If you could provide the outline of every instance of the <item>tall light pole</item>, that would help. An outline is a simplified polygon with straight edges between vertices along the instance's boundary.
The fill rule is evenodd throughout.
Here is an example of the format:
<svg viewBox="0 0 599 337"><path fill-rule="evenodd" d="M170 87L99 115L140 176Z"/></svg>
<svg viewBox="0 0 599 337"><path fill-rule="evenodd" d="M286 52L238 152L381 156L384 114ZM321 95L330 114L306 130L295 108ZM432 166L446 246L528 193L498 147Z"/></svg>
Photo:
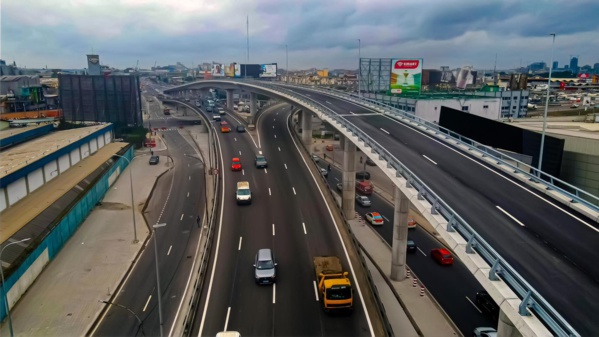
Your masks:
<svg viewBox="0 0 599 337"><path fill-rule="evenodd" d="M361 59L361 41L362 40L358 39L359 53L359 59L358 76L358 83L359 85L358 96L361 97Z"/></svg>
<svg viewBox="0 0 599 337"><path fill-rule="evenodd" d="M137 235L136 230L135 209L134 198L134 193L132 179L132 172L131 161L127 158L121 155L115 154L112 155L118 157L123 158L128 161L129 165L130 185L131 190L132 216L134 233L134 237L133 244L138 243Z"/></svg>
<svg viewBox="0 0 599 337"><path fill-rule="evenodd" d="M284 46L286 47L286 82L288 82L289 71L288 64L288 45Z"/></svg>
<svg viewBox="0 0 599 337"><path fill-rule="evenodd" d="M11 337L15 336L14 335L14 334L9 306L8 301L8 296L7 292L5 288L5 282L4 278L3 269L4 268L0 267L0 272L2 284L2 289L4 296L4 302L5 308L8 318L10 334ZM5 249L10 246L16 244L22 243L27 241L31 239L32 238L26 238L19 241L13 242L6 245L0 251L0 262L1 260L2 254Z"/></svg>
<svg viewBox="0 0 599 337"><path fill-rule="evenodd" d="M552 40L552 45L551 58L549 74L548 81L546 99L543 120L542 136L541 140L540 151L538 166L538 177L541 178L542 166L543 154L547 120L548 106L550 95L551 78L553 65L554 51L554 47L556 34L551 32Z"/></svg>
<svg viewBox="0 0 599 337"><path fill-rule="evenodd" d="M160 336L162 337L163 335L163 318L162 314L161 293L161 288L160 283L158 257L157 248L156 228L158 228L166 226L166 223L159 223L161 224L157 224L153 225L153 231L155 250L156 277L157 279L157 289L159 309L159 316Z"/></svg>

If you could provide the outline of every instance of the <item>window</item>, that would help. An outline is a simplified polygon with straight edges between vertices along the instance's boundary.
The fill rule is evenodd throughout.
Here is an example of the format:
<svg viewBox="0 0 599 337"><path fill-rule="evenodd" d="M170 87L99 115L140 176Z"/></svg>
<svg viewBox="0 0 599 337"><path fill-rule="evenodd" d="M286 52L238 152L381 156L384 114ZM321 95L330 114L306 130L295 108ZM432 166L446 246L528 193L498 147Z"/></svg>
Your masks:
<svg viewBox="0 0 599 337"><path fill-rule="evenodd" d="M467 106L462 106L462 111L469 111L469 107Z"/></svg>
<svg viewBox="0 0 599 337"><path fill-rule="evenodd" d="M490 107L487 105L483 105L483 109L487 109Z"/></svg>

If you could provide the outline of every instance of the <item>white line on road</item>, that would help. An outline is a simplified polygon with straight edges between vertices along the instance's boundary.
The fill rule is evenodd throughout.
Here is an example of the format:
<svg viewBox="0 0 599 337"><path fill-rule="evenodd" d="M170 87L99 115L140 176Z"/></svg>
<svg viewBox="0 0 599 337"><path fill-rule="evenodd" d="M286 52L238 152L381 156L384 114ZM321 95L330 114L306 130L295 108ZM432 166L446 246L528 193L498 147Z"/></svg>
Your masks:
<svg viewBox="0 0 599 337"><path fill-rule="evenodd" d="M271 195L271 190L272 189L268 188L269 196Z"/></svg>
<svg viewBox="0 0 599 337"><path fill-rule="evenodd" d="M386 221L390 222L390 220L383 215L382 216Z"/></svg>
<svg viewBox="0 0 599 337"><path fill-rule="evenodd" d="M339 181L339 179L335 177L334 179L337 181Z"/></svg>
<svg viewBox="0 0 599 337"><path fill-rule="evenodd" d="M171 244L167 253L167 256L170 255L171 249L172 249L172 245Z"/></svg>
<svg viewBox="0 0 599 337"><path fill-rule="evenodd" d="M189 176L189 180L191 180L191 176Z"/></svg>
<svg viewBox="0 0 599 337"><path fill-rule="evenodd" d="M239 151L239 155L241 156L241 151Z"/></svg>
<svg viewBox="0 0 599 337"><path fill-rule="evenodd" d="M513 220L521 226L524 227L526 226L521 222L518 220L513 216L499 206L496 206L497 210L498 209Z"/></svg>
<svg viewBox="0 0 599 337"><path fill-rule="evenodd" d="M275 134L274 136L275 140L277 137Z"/></svg>
<svg viewBox="0 0 599 337"><path fill-rule="evenodd" d="M314 290L315 294L316 301L319 301L318 291L316 281L313 281Z"/></svg>
<svg viewBox="0 0 599 337"><path fill-rule="evenodd" d="M189 197L190 193L189 191L187 194L187 197Z"/></svg>
<svg viewBox="0 0 599 337"><path fill-rule="evenodd" d="M242 175L246 175L244 173L244 169L242 169Z"/></svg>
<svg viewBox="0 0 599 337"><path fill-rule="evenodd" d="M272 227L272 235L275 236L275 225L273 222Z"/></svg>
<svg viewBox="0 0 599 337"><path fill-rule="evenodd" d="M150 301L152 297L152 295L150 295L142 311L143 312L145 312Z"/></svg>
<svg viewBox="0 0 599 337"><path fill-rule="evenodd" d="M264 171L266 175L267 173L267 169L265 167Z"/></svg>
<svg viewBox="0 0 599 337"><path fill-rule="evenodd" d="M312 95L309 94L307 94L305 95L310 97Z"/></svg>
<svg viewBox="0 0 599 337"><path fill-rule="evenodd" d="M427 255L423 252L425 251L422 251L418 246L417 248L419 252L420 250L420 254L421 252L426 258Z"/></svg>
<svg viewBox="0 0 599 337"><path fill-rule="evenodd" d="M259 154L262 155L262 151L259 151Z"/></svg>
<svg viewBox="0 0 599 337"><path fill-rule="evenodd" d="M437 163L425 155L422 155L422 156L434 164L437 165Z"/></svg>
<svg viewBox="0 0 599 337"><path fill-rule="evenodd" d="M292 189L295 196L296 194L296 192L294 187L292 187Z"/></svg>
<svg viewBox="0 0 599 337"><path fill-rule="evenodd" d="M350 112L349 110L350 114L354 114L355 116L355 113L351 111Z"/></svg>
<svg viewBox="0 0 599 337"><path fill-rule="evenodd" d="M278 150L281 151L280 147L278 147Z"/></svg>
<svg viewBox="0 0 599 337"><path fill-rule="evenodd" d="M468 301L469 302L474 306L479 313L482 313L482 311L478 308L476 304L472 302L472 299L471 301L467 295L466 298Z"/></svg>
<svg viewBox="0 0 599 337"><path fill-rule="evenodd" d="M242 241L242 237L240 237L238 246L238 250L241 250Z"/></svg>
<svg viewBox="0 0 599 337"><path fill-rule="evenodd" d="M274 124L273 126L273 130L275 128Z"/></svg>
<svg viewBox="0 0 599 337"><path fill-rule="evenodd" d="M306 231L305 223L302 223L304 234L307 234L307 229Z"/></svg>
<svg viewBox="0 0 599 337"><path fill-rule="evenodd" d="M391 134L389 132L382 128L379 129L387 134Z"/></svg>
<svg viewBox="0 0 599 337"><path fill-rule="evenodd" d="M228 307L227 312L225 323L225 325L223 331L227 331L227 328L230 315L231 307Z"/></svg>
<svg viewBox="0 0 599 337"><path fill-rule="evenodd" d="M182 214L180 220L181 222L184 216L184 214Z"/></svg>
<svg viewBox="0 0 599 337"><path fill-rule="evenodd" d="M276 283L273 283L273 298L272 303L275 304L276 302Z"/></svg>
<svg viewBox="0 0 599 337"><path fill-rule="evenodd" d="M234 141L237 141L236 137L234 137Z"/></svg>
<svg viewBox="0 0 599 337"><path fill-rule="evenodd" d="M285 169L287 169L287 166L285 162L284 165Z"/></svg>
<svg viewBox="0 0 599 337"><path fill-rule="evenodd" d="M331 102L327 101L325 102L328 104L333 104Z"/></svg>
<svg viewBox="0 0 599 337"><path fill-rule="evenodd" d="M275 119L274 117L273 122L276 121L276 117Z"/></svg>

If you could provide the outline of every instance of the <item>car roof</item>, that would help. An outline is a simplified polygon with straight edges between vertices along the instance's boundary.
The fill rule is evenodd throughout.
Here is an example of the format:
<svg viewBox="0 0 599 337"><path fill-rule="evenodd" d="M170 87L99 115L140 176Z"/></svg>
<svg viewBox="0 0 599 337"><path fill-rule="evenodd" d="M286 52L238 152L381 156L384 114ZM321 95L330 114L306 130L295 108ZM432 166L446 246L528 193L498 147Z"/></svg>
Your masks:
<svg viewBox="0 0 599 337"><path fill-rule="evenodd" d="M240 161L240 159L235 157L236 158L232 158L232 161Z"/></svg>
<svg viewBox="0 0 599 337"><path fill-rule="evenodd" d="M443 254L452 254L445 248L436 248L433 250L436 250Z"/></svg>
<svg viewBox="0 0 599 337"><path fill-rule="evenodd" d="M376 212L371 212L369 213L373 216L380 216L380 213Z"/></svg>
<svg viewBox="0 0 599 337"><path fill-rule="evenodd" d="M259 262L260 261L265 261L272 260L272 254L271 249L266 248L264 249L260 249L257 254Z"/></svg>

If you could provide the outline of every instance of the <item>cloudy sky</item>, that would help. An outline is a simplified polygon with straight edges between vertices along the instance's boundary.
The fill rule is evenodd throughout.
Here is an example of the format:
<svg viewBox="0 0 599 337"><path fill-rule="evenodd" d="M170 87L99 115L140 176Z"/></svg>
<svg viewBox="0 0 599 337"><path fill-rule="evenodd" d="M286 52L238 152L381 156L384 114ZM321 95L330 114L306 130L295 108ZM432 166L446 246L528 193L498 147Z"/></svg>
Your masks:
<svg viewBox="0 0 599 337"><path fill-rule="evenodd" d="M361 39L361 56L375 58L406 57L424 58L424 68L437 68L444 65L455 67L471 65L478 69L492 69L496 53L498 68L512 68L538 61L549 61L551 54L551 39L547 34L556 32L555 56L561 67L573 55L579 55L581 65L599 63L599 0L502 0L194 0L1 0L0 57L8 62L16 61L18 66L60 68L86 68L86 54L93 52L100 54L101 63L120 68L134 67L137 61L142 68L179 62L189 66L203 62L246 62L246 16L249 16L250 63L279 63L279 67L285 68L287 44L289 69L322 68L358 69L358 39Z"/></svg>

